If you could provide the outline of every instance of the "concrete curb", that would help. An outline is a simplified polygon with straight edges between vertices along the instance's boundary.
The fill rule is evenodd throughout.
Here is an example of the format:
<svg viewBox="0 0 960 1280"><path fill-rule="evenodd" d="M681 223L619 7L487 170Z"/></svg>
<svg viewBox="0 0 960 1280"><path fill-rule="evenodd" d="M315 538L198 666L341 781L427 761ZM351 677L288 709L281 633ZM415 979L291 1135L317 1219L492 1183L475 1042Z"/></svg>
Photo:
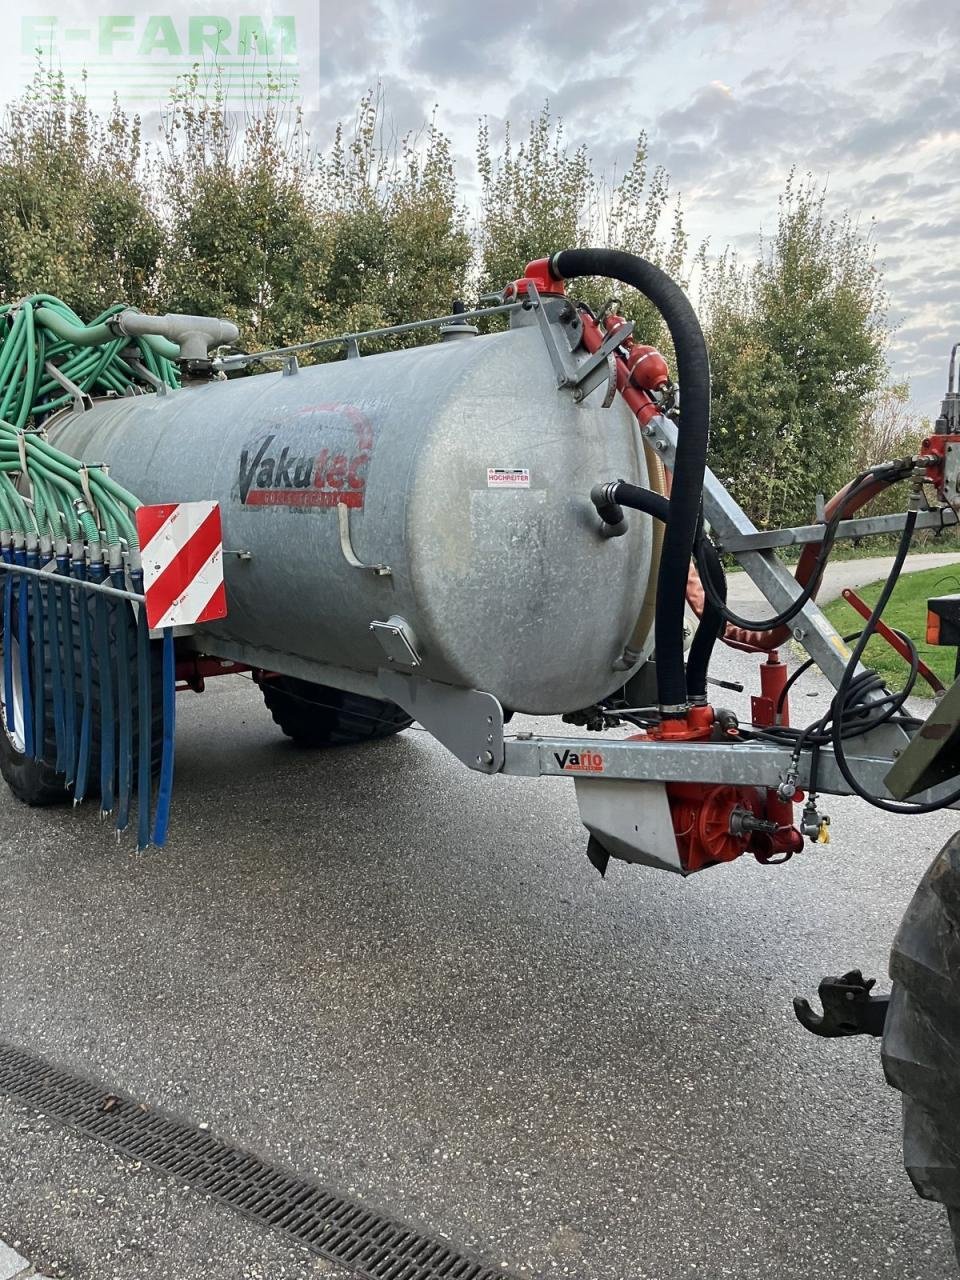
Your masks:
<svg viewBox="0 0 960 1280"><path fill-rule="evenodd" d="M23 1280L39 1275L28 1260L0 1239L0 1280Z"/></svg>

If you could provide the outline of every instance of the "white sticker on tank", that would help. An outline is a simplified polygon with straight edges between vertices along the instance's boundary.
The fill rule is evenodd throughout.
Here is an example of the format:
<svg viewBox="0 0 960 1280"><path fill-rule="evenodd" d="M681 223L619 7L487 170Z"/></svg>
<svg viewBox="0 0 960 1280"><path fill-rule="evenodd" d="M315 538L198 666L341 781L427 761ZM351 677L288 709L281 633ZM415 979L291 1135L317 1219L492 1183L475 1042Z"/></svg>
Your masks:
<svg viewBox="0 0 960 1280"><path fill-rule="evenodd" d="M510 469L494 468L487 468L487 488L530 488L530 470L526 468L514 468Z"/></svg>

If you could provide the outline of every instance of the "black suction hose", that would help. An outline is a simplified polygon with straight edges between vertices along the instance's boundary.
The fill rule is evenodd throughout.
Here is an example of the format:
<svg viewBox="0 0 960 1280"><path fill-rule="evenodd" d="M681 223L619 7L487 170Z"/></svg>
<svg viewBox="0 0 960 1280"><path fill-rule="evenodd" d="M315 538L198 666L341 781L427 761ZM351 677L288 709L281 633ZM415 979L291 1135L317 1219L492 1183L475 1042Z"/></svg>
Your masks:
<svg viewBox="0 0 960 1280"><path fill-rule="evenodd" d="M709 664L715 645L726 626L723 612L710 601L706 600L687 656L686 677L688 697L692 700L702 702L706 700L706 689ZM711 542L705 537L701 537L695 548L694 554L699 570L706 562L718 583L722 583L721 596L726 601L726 577L720 556Z"/></svg>
<svg viewBox="0 0 960 1280"><path fill-rule="evenodd" d="M669 526L672 516L672 501L660 494L621 480L613 483L594 486L591 496L608 536L618 536L627 531L622 506L644 512ZM723 610L707 598L686 661L686 688L688 697L697 701L705 700L708 669L713 650L725 624ZM726 605L726 579L720 555L708 538L699 533L694 546L694 556L701 571L709 573L718 586L720 599ZM659 654L656 665L659 672Z"/></svg>
<svg viewBox="0 0 960 1280"><path fill-rule="evenodd" d="M688 706L682 637L688 569L698 532L710 421L710 370L706 344L696 313L683 291L664 271L644 259L622 251L601 249L572 249L559 252L550 259L550 271L559 280L591 275L610 277L637 289L657 307L669 330L676 351L678 381L683 394L670 504L671 518L667 523L658 578L655 634L658 698L662 713L681 715Z"/></svg>

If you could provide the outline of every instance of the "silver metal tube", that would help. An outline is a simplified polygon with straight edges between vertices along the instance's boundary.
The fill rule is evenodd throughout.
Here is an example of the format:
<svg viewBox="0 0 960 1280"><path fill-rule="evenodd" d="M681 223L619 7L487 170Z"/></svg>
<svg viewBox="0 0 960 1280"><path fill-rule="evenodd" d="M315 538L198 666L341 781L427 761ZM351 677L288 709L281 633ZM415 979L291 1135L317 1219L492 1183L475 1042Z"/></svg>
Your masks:
<svg viewBox="0 0 960 1280"><path fill-rule="evenodd" d="M728 745L720 743L640 742L627 740L544 738L505 739L503 772L514 776L589 777L593 780L618 780L709 783L775 788L787 778L792 761L790 748L754 741ZM879 741L870 752L852 742L846 745L845 755L851 769L869 792L884 798L893 798L883 781L893 758L879 750ZM852 790L837 766L831 747L823 747L817 765L817 791L823 794L850 795ZM809 790L811 760L808 752L799 761L796 785ZM568 763L570 755L594 757L594 771L587 773L572 771ZM948 794L955 786L955 780L910 799L924 802Z"/></svg>
<svg viewBox="0 0 960 1280"><path fill-rule="evenodd" d="M761 550L821 542L824 536L825 527L823 523L717 537L718 548L724 552L735 553L751 550ZM839 539L853 539L902 531L907 519L907 513L897 513L892 515L853 518L839 522L835 536ZM940 530L957 526L960 518L951 507L941 507L934 510L919 512L915 528Z"/></svg>
<svg viewBox="0 0 960 1280"><path fill-rule="evenodd" d="M344 345L355 344L362 340L392 336L500 314L507 314L524 308L522 303L509 303L479 309L379 328L353 332L277 349L238 354L220 358L214 362L216 369L240 368L250 363L271 359L282 359L305 351L328 349Z"/></svg>
<svg viewBox="0 0 960 1280"><path fill-rule="evenodd" d="M43 580L62 583L71 588L99 592L103 594L139 603L145 603L144 596L131 591L122 590L106 584L61 574L54 571L42 570L0 561L0 572L9 572L36 577Z"/></svg>

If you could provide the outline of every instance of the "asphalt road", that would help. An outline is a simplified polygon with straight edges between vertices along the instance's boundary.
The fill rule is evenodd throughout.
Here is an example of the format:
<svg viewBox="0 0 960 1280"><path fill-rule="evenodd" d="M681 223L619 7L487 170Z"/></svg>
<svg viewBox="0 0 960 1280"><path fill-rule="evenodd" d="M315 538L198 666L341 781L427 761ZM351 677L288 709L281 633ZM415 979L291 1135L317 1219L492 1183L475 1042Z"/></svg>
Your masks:
<svg viewBox="0 0 960 1280"><path fill-rule="evenodd" d="M180 700L178 779L171 846L139 857L88 809L33 812L0 795L0 1036L211 1127L218 1134L472 1248L522 1275L609 1280L891 1278L933 1280L956 1274L941 1208L917 1201L899 1163L899 1099L884 1085L875 1041L820 1042L800 1030L789 1007L793 993L814 994L820 976L856 965L881 977L896 923L927 863L956 825L955 815L898 820L853 801L831 801L834 843L771 869L746 860L684 880L614 863L603 882L587 863L572 787L564 780L492 779L468 772L422 731L339 753L300 753L280 738L248 680L229 677ZM7 1100L0 1100L0 1235L32 1259L81 1280L263 1280L340 1273L151 1170L135 1166ZM822 708L823 689L796 699L797 722ZM747 674L753 661L725 651L721 672Z"/></svg>

